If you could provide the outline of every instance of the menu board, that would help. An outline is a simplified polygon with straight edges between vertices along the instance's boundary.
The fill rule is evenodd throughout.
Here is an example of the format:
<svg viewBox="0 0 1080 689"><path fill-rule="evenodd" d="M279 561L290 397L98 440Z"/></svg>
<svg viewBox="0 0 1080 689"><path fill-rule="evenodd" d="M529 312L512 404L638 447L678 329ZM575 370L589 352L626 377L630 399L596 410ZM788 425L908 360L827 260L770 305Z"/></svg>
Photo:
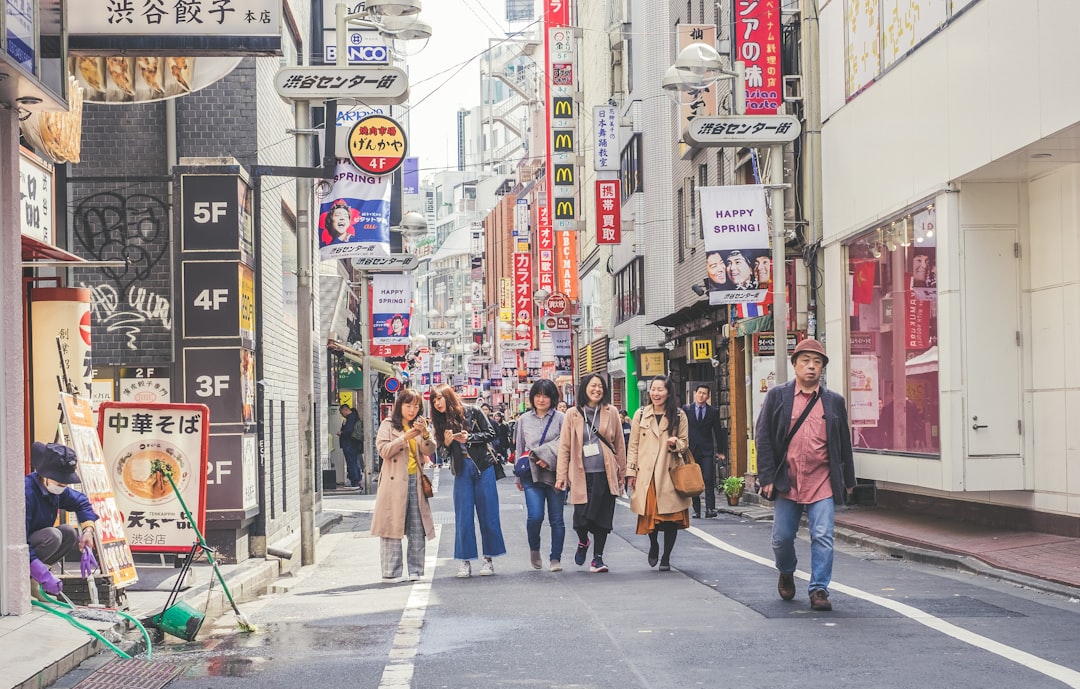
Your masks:
<svg viewBox="0 0 1080 689"><path fill-rule="evenodd" d="M168 471L201 532L205 527L206 474L209 437L209 410L204 404L150 404L115 402L103 402L98 411L98 422L105 465L115 489L116 503L127 518L125 526L131 549L136 552L188 552L197 537L166 475Z"/></svg>
<svg viewBox="0 0 1080 689"><path fill-rule="evenodd" d="M78 473L82 481L78 488L86 494L99 519L96 524L95 535L98 562L103 572L110 576L117 588L123 588L139 581L126 536L123 515L118 505L109 472L106 466L96 424L96 419L89 400L71 395L62 392L61 402L69 445L75 452L78 459Z"/></svg>

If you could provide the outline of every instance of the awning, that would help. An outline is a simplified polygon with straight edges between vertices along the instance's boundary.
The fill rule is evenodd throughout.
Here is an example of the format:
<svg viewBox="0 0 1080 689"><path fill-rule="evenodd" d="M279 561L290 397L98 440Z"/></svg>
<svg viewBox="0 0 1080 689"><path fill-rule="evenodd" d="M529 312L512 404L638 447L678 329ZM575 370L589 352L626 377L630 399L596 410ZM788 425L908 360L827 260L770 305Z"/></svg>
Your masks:
<svg viewBox="0 0 1080 689"><path fill-rule="evenodd" d="M327 348L340 353L346 358L362 365L366 364L371 370L384 375L395 377L400 377L401 371L385 360L379 357L371 356L366 356L359 350L355 349L335 340L329 340L327 343Z"/></svg>
<svg viewBox="0 0 1080 689"><path fill-rule="evenodd" d="M24 268L47 267L96 268L111 267L122 267L126 265L125 260L89 261L81 257L25 234L21 234L21 259Z"/></svg>
<svg viewBox="0 0 1080 689"><path fill-rule="evenodd" d="M770 314L767 315L744 319L737 322L736 327L736 337L743 337L754 333L761 332L772 331L774 327L773 324L773 316Z"/></svg>
<svg viewBox="0 0 1080 689"><path fill-rule="evenodd" d="M906 361L905 366L906 375L917 375L938 372L938 349L936 345L930 348L921 354Z"/></svg>

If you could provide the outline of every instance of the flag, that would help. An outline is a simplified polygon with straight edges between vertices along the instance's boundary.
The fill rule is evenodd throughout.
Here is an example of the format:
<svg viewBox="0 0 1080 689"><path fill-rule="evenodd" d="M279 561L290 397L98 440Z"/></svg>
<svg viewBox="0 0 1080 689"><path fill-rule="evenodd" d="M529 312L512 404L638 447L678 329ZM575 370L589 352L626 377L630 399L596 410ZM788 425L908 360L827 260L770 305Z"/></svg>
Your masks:
<svg viewBox="0 0 1080 689"><path fill-rule="evenodd" d="M766 303L737 303L736 308L737 314L740 319L748 318L766 315L768 308Z"/></svg>
<svg viewBox="0 0 1080 689"><path fill-rule="evenodd" d="M852 297L852 302L858 304L870 304L873 300L873 295L877 261L873 260L854 261L853 268L854 270L851 291Z"/></svg>

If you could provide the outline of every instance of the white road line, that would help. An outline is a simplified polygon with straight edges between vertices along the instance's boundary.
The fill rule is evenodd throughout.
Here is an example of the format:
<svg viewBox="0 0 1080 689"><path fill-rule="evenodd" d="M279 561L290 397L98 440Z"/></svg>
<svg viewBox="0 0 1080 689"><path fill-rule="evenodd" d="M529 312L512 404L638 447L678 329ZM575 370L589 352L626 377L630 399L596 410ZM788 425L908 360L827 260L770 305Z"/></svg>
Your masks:
<svg viewBox="0 0 1080 689"><path fill-rule="evenodd" d="M962 642L994 654L1075 688L1080 688L1080 672L1065 667L985 637L943 620L915 607L845 585L832 582L829 589L864 600L892 611ZM713 546L739 557L775 570L774 561L737 548L696 527L690 527L688 531ZM809 573L799 570L794 574L801 579L809 581Z"/></svg>
<svg viewBox="0 0 1080 689"><path fill-rule="evenodd" d="M417 653L422 629L438 559L439 546L441 538L442 524L435 524L435 537L427 543L425 563L425 576L419 581L412 584L410 593L394 636L389 656L389 662L384 669L378 689L406 689L411 686L415 666L413 660Z"/></svg>

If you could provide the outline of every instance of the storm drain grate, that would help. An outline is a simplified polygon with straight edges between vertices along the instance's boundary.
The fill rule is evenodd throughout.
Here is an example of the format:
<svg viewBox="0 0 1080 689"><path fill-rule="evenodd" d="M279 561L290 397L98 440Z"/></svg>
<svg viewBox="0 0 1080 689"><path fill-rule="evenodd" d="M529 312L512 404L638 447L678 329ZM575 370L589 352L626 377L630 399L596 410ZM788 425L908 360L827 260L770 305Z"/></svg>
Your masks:
<svg viewBox="0 0 1080 689"><path fill-rule="evenodd" d="M171 663L133 659L118 659L105 665L77 684L73 689L160 689L165 686L181 673L182 667Z"/></svg>

